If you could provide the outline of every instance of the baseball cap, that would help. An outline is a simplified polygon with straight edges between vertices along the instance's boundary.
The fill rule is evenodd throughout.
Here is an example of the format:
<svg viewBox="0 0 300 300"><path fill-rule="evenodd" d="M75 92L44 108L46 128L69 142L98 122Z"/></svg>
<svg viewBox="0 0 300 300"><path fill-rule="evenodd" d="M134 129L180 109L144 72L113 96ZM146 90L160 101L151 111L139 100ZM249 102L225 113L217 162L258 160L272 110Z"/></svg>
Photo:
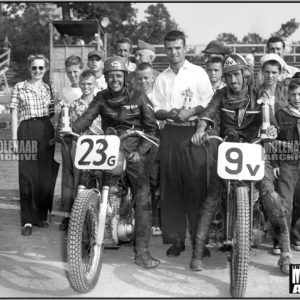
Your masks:
<svg viewBox="0 0 300 300"><path fill-rule="evenodd" d="M104 54L103 52L98 50L95 50L88 53L88 59L93 56L97 56L103 60L104 60Z"/></svg>

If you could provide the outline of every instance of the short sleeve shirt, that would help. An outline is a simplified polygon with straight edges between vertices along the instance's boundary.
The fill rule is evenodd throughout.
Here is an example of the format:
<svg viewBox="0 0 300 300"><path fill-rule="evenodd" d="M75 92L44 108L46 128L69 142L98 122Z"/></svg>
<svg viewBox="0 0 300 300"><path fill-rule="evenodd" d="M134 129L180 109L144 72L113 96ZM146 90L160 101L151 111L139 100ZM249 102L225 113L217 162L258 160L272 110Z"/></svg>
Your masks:
<svg viewBox="0 0 300 300"><path fill-rule="evenodd" d="M48 107L50 103L51 97L50 87L43 82L36 91L31 85L29 85L27 79L26 81L17 83L14 87L12 91L11 101L10 108L17 108L19 112L20 117L20 121L28 120L28 119L48 116L49 112ZM53 90L53 96L55 95L55 91Z"/></svg>

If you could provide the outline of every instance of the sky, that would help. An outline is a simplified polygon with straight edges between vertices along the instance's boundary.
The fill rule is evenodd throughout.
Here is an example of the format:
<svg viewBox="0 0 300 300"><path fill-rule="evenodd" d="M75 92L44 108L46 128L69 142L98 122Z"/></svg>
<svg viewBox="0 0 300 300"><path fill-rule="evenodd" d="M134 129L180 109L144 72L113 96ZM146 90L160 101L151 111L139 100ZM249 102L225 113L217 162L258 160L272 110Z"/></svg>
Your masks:
<svg viewBox="0 0 300 300"><path fill-rule="evenodd" d="M175 20L179 26L187 34L187 43L191 45L206 44L215 39L219 34L224 32L228 33L232 33L240 40L248 33L257 33L263 38L268 39L271 34L279 30L282 24L287 22L295 17L296 22L300 22L300 3L164 3L170 14ZM137 16L138 21L143 20L145 16L144 12L151 3L137 3L132 5L139 10ZM292 36L286 40L287 45L293 41L300 41L300 26Z"/></svg>

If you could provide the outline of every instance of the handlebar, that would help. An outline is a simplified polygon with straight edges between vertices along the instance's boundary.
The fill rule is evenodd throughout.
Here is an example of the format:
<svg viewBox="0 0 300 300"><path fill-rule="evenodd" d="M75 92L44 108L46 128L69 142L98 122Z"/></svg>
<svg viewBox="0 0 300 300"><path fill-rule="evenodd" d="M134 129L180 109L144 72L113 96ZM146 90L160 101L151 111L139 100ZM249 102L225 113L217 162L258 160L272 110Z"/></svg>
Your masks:
<svg viewBox="0 0 300 300"><path fill-rule="evenodd" d="M158 147L159 139L143 132L132 128L127 130L120 136L119 135L120 140L122 140L127 137L133 134L137 134L142 137L148 140Z"/></svg>
<svg viewBox="0 0 300 300"><path fill-rule="evenodd" d="M52 145L56 142L60 140L60 139L66 135L72 135L76 137L79 137L80 135L74 132L62 132L61 131L60 136L57 136L53 138L49 141L49 144Z"/></svg>

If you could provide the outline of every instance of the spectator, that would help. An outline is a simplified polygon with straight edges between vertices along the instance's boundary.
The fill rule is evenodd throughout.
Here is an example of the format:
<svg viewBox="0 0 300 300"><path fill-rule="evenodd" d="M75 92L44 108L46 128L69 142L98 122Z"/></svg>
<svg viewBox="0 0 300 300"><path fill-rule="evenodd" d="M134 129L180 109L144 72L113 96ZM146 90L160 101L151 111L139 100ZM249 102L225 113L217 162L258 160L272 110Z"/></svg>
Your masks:
<svg viewBox="0 0 300 300"><path fill-rule="evenodd" d="M7 51L12 48L12 44L9 42L8 37L9 36L5 36L5 38L2 44L2 51L3 53Z"/></svg>
<svg viewBox="0 0 300 300"><path fill-rule="evenodd" d="M155 58L155 47L141 40L138 40L138 44L137 49L135 53L135 61L138 66L141 62L149 63L151 66ZM139 88L140 85L138 84L135 71L133 72L128 75L127 80L127 81L131 83L134 88ZM152 70L154 77L155 81L156 77L161 73L152 68ZM151 90L152 92L152 88L151 86Z"/></svg>
<svg viewBox="0 0 300 300"><path fill-rule="evenodd" d="M151 195L152 205L152 227L151 231L153 236L159 236L162 234L161 227L160 213L159 202L160 197L159 184L159 164L157 156L158 156L158 147L152 144L152 148L150 158L150 168L149 179ZM135 78L137 82L139 89L146 93L149 99L152 100L152 94L153 84L155 79L153 69L150 63L142 62L137 65L135 72L130 74L135 74ZM157 122L160 128L163 122Z"/></svg>
<svg viewBox="0 0 300 300"><path fill-rule="evenodd" d="M43 55L38 54L36 55L30 55L27 60L28 67L31 75L30 79L16 84L12 92L10 108L12 109L12 139L16 141L12 149L14 153L22 152L22 149L18 147L18 142L26 142L30 143L32 153L37 153L29 160L19 158L19 182L21 213L22 235L27 236L32 234L32 225L36 225L39 227L46 228L50 225L46 222L48 210L51 211L55 184L59 165L54 159L55 145L50 146L49 142L54 136L54 129L50 119L51 115L49 107L54 110L54 92L51 87L43 82L43 78L49 67L49 60ZM20 113L20 124L17 128L18 118L18 110Z"/></svg>
<svg viewBox="0 0 300 300"><path fill-rule="evenodd" d="M157 77L153 89L152 100L154 105L155 115L158 120L165 120L166 124L161 133L160 155L159 153L160 165L161 209L161 215L163 235L163 243L172 245L167 251L167 255L175 257L185 250L185 241L187 216L191 227L191 240L194 244L197 215L207 193L206 158L206 152L204 148L191 145L190 138L195 132L196 126L195 120L213 96L212 88L207 74L200 66L196 66L188 62L185 58L186 43L184 33L173 29L165 35L164 40L165 50L170 66Z"/></svg>
<svg viewBox="0 0 300 300"><path fill-rule="evenodd" d="M131 62L129 58L132 52L132 42L127 38L122 38L124 39L119 39L116 43L115 48L116 54L121 57L125 60L126 66L129 72L134 72L136 68L136 64Z"/></svg>
<svg viewBox="0 0 300 300"><path fill-rule="evenodd" d="M271 37L267 42L267 49L268 53L274 53L278 55L284 60L285 48L285 43L281 38L277 37ZM298 68L291 66L286 63L285 62L285 66L284 66L280 75L278 79L278 81L282 81L287 78L291 78L293 77L295 73L300 71ZM256 86L258 89L263 82L264 82L264 78L261 71L257 74Z"/></svg>
<svg viewBox="0 0 300 300"><path fill-rule="evenodd" d="M204 53L204 58L205 62L209 61L212 57L219 57L222 59L226 58L225 57L225 55L229 55L232 52L229 47L224 46L224 44L220 41L214 40L210 42L202 52Z"/></svg>
<svg viewBox="0 0 300 300"><path fill-rule="evenodd" d="M103 74L104 54L103 52L98 50L94 50L94 51L88 53L88 62L87 64L88 68L96 74L96 88L94 89L94 93L95 97L98 92L107 88L107 84L105 78Z"/></svg>
<svg viewBox="0 0 300 300"><path fill-rule="evenodd" d="M73 123L72 128L75 132L80 133L87 129L97 117L100 113L104 131L109 127L116 127L116 125L124 125L131 128L134 125L137 130L143 130L148 134L152 136L157 136L158 131L158 127L155 120L152 104L144 93L136 89L126 86L126 76L128 72L123 59L117 56L114 56L107 59L104 64L104 72L108 85L107 89L99 92L82 117L78 119ZM153 258L148 250L148 245L150 237L152 217L148 176L149 170L148 160L151 149L151 144L148 140L133 136L121 142L127 162L126 173L133 189L135 208L135 257L134 262L138 265L145 268L152 268L159 265L159 260ZM115 128L122 134L122 126Z"/></svg>
<svg viewBox="0 0 300 300"><path fill-rule="evenodd" d="M293 148L293 152L289 151L289 157L287 156L279 155L283 158L273 162L274 172L276 178L278 178L278 193L280 194L286 214L287 221L291 235L291 243L294 247L295 250L300 251L300 213L299 206L300 208L299 187L299 159L298 157L299 151ZM280 130L278 140L288 141L292 142L299 141L300 99L300 78L293 78L288 88L288 106L280 108L276 113L276 117ZM292 215L294 220L292 224ZM293 204L294 206L294 214L293 211Z"/></svg>
<svg viewBox="0 0 300 300"><path fill-rule="evenodd" d="M64 141L61 147L62 163L62 170L61 193L61 205L64 212L64 217L61 224L59 226L59 230L67 230L69 221L70 214L70 210L74 201L74 183L73 166L69 164L72 159L71 154L73 141L73 137L66 136L63 141ZM71 87L64 87L62 91L62 101L58 104L61 106L65 105L70 106L72 102L80 98L82 94L82 90L79 86L79 79L83 69L83 63L81 58L77 56L71 55L66 59L65 64L65 68L67 76L71 83ZM59 119L59 125L60 125L62 117L60 112Z"/></svg>
<svg viewBox="0 0 300 300"><path fill-rule="evenodd" d="M211 57L206 63L206 71L210 80L212 87L214 94L218 88L219 89L220 89L226 86L224 82L222 80L222 67L223 59L219 57Z"/></svg>

